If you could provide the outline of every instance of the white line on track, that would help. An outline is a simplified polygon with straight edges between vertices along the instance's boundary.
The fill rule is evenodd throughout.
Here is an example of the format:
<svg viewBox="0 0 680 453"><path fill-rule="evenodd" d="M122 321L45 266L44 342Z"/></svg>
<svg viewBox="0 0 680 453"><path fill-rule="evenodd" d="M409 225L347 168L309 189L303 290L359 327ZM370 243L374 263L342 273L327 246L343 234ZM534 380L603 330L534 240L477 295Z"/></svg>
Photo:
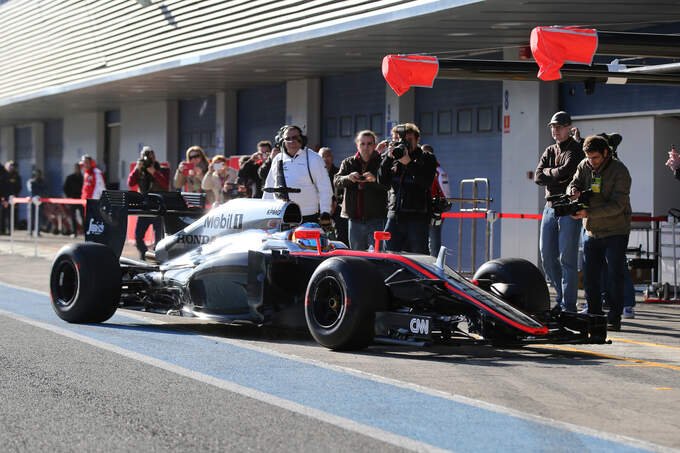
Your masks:
<svg viewBox="0 0 680 453"><path fill-rule="evenodd" d="M159 360L44 323L9 312L0 309L0 313L29 324L49 330L160 368L246 396L362 434L395 445L417 451L444 451L433 446L362 424L261 392ZM246 341L213 336L192 332L202 337L285 359L307 364L377 382L402 388L530 421L551 427L591 436L640 448L661 452L678 453L678 450L638 439L597 430L519 411L514 409L398 380L346 367L281 352L253 344ZM164 322L144 315L127 311L118 313L123 316L156 324L164 324ZM6 286L50 297L47 293L2 282Z"/></svg>
<svg viewBox="0 0 680 453"><path fill-rule="evenodd" d="M387 443L403 448L418 452L446 452L451 451L438 448L434 446L363 424L281 398L179 366L75 333L52 325L0 309L0 314L42 329L79 341L164 370L241 395L305 416Z"/></svg>

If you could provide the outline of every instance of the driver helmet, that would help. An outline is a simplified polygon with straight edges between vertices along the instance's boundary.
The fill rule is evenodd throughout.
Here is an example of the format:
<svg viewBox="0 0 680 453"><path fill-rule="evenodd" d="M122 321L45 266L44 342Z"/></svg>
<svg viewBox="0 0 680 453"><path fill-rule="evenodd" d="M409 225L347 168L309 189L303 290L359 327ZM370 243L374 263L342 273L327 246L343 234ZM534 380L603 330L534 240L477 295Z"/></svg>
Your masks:
<svg viewBox="0 0 680 453"><path fill-rule="evenodd" d="M296 228L293 232L291 240L300 246L301 248L313 250L317 250L317 243L316 239L299 238L295 233L302 231L320 231L320 236L321 250L326 251L330 249L330 243L327 234L317 223L308 222L302 224Z"/></svg>

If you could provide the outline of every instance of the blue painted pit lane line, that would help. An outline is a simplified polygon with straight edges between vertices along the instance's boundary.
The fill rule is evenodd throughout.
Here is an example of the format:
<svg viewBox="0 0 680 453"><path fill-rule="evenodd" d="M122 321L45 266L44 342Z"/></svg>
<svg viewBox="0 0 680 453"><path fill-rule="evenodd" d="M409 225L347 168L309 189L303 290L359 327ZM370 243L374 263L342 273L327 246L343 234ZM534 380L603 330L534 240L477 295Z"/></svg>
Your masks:
<svg viewBox="0 0 680 453"><path fill-rule="evenodd" d="M309 408L416 441L420 445L456 451L495 452L500 451L561 451L626 452L656 450L657 446L615 435L584 433L491 410L375 380L253 349L211 339L200 335L172 330L166 326L140 324L139 319L127 317L121 310L106 323L95 325L73 325L60 320L53 311L48 296L0 284L0 310L11 313L135 353L259 392Z"/></svg>

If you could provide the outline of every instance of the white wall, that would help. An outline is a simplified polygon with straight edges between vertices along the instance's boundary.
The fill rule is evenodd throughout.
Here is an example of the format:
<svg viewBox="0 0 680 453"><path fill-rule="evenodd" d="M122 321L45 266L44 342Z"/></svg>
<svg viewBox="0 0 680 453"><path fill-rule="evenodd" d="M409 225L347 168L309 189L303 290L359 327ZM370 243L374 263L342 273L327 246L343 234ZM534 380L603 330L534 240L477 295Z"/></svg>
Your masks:
<svg viewBox="0 0 680 453"><path fill-rule="evenodd" d="M544 202L544 188L533 183L533 174L541 154L552 141L549 130L546 126L557 105L557 95L556 84L533 82L503 81L503 116L510 116L509 131L504 130L502 138L502 171L501 175L502 201L499 212L536 214L541 213ZM520 257L537 264L539 259L538 245L540 221L530 220L501 219L501 257Z"/></svg>
<svg viewBox="0 0 680 453"><path fill-rule="evenodd" d="M121 106L120 170L120 189L126 189L130 163L135 163L139 157L142 146L149 146L154 149L157 160L161 162L168 160L168 107L166 102L155 102L157 103L129 104Z"/></svg>
<svg viewBox="0 0 680 453"><path fill-rule="evenodd" d="M73 164L79 161L80 157L84 154L89 154L100 166L103 156L104 131L103 124L103 113L89 112L67 115L63 119L63 149L62 174L67 175L73 172Z"/></svg>
<svg viewBox="0 0 680 453"><path fill-rule="evenodd" d="M286 85L286 124L296 125L301 128L308 139L308 147L313 148L321 143L321 86L320 79L304 79L298 80L288 81Z"/></svg>

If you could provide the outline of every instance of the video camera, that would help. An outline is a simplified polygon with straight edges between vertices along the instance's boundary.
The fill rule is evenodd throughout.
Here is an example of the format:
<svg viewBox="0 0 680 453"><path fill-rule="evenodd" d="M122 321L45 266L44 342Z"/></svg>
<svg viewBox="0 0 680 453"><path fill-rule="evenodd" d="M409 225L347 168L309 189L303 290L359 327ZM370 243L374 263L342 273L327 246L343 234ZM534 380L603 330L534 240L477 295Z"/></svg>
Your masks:
<svg viewBox="0 0 680 453"><path fill-rule="evenodd" d="M555 212L555 216L559 217L564 216L571 216L580 210L587 209L592 195L592 190L586 190L580 194L579 199L571 200L569 195L567 194L554 195L547 197L547 201L552 203L552 207Z"/></svg>
<svg viewBox="0 0 680 453"><path fill-rule="evenodd" d="M397 160L402 158L406 153L410 151L410 144L405 138L406 132L406 128L403 124L396 127L396 132L399 137L399 141L391 141L390 143L393 147L392 152L392 156Z"/></svg>

